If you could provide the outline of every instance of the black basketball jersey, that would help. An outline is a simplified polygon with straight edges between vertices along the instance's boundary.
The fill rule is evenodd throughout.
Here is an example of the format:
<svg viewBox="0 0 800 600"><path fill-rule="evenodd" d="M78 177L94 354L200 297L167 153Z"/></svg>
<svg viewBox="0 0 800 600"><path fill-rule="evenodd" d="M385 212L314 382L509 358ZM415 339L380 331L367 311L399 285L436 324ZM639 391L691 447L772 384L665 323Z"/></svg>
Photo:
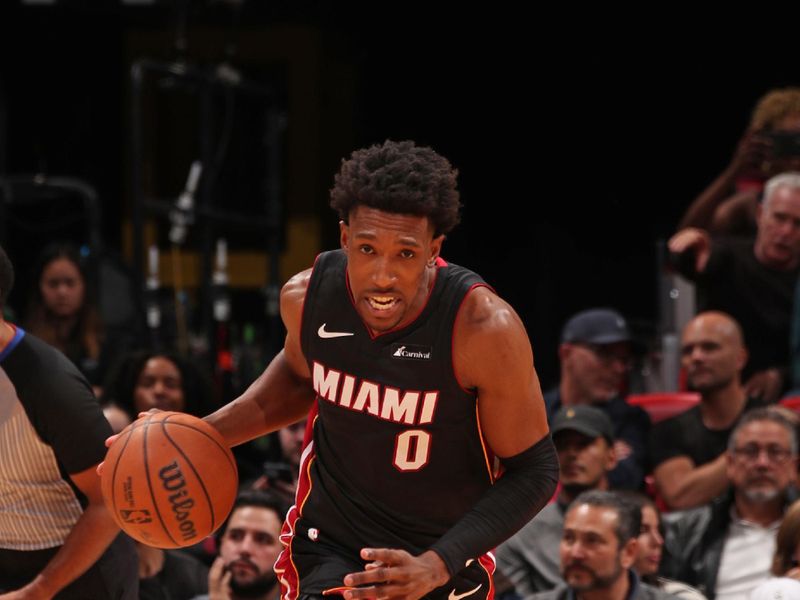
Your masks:
<svg viewBox="0 0 800 600"><path fill-rule="evenodd" d="M455 319L468 291L485 283L470 270L438 260L437 274L423 310L411 324L379 334L372 334L357 313L348 287L345 254L339 250L319 255L309 281L302 317L301 346L309 365L317 398L309 429L313 436L306 440L296 501L284 528L284 541L289 547L276 566L279 573L300 576L300 594L316 594L341 584L344 574L364 569L358 552L365 547L401 548L417 555L435 542L474 505L493 481L493 459L482 439L475 393L460 386L453 371L452 342Z"/></svg>

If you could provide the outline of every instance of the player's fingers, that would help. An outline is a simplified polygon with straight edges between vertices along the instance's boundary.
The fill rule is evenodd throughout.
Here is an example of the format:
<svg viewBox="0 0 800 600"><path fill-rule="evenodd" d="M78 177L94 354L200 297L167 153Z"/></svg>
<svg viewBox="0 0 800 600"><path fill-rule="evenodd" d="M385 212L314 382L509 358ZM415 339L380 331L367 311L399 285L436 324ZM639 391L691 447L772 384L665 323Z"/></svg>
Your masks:
<svg viewBox="0 0 800 600"><path fill-rule="evenodd" d="M345 600L361 600L365 599L376 600L383 600L406 599L410 597L408 590L405 586L391 585L380 585L374 586L350 589L343 593Z"/></svg>
<svg viewBox="0 0 800 600"><path fill-rule="evenodd" d="M138 414L138 418L142 418L160 413L165 411L156 408L152 408L147 411L143 411L139 413Z"/></svg>
<svg viewBox="0 0 800 600"><path fill-rule="evenodd" d="M387 565L381 561L373 561L375 562L367 563L365 566L365 570L371 570L384 567Z"/></svg>
<svg viewBox="0 0 800 600"><path fill-rule="evenodd" d="M380 561L388 565L398 564L404 562L412 556L403 550L380 548L382 549L370 548L363 548L360 554L362 559L373 561Z"/></svg>
<svg viewBox="0 0 800 600"><path fill-rule="evenodd" d="M376 599L378 598L375 587L363 587L365 588L349 589L342 592L343 597L347 600Z"/></svg>
<svg viewBox="0 0 800 600"><path fill-rule="evenodd" d="M121 434L114 434L106 439L105 442L105 446L108 448L114 443L119 436Z"/></svg>
<svg viewBox="0 0 800 600"><path fill-rule="evenodd" d="M375 583L387 582L392 575L390 567L383 566L360 572L348 574L344 579L344 584L347 586L357 587Z"/></svg>
<svg viewBox="0 0 800 600"><path fill-rule="evenodd" d="M102 477L104 462L100 462L97 466L96 471L97 475Z"/></svg>

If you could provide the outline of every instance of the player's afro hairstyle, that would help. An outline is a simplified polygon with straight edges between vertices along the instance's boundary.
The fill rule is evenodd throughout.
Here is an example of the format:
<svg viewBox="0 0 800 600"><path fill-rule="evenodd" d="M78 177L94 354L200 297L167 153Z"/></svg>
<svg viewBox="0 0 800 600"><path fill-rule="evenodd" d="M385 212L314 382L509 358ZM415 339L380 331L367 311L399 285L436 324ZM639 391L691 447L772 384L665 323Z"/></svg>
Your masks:
<svg viewBox="0 0 800 600"><path fill-rule="evenodd" d="M390 213L415 215L428 217L434 228L434 236L448 233L458 224L460 204L456 181L458 173L447 160L428 147L417 146L411 141L396 142L388 140L382 144L355 151L348 160L343 160L340 172L335 177L334 186L331 190L331 206L346 224L350 213L356 206L363 205Z"/></svg>
<svg viewBox="0 0 800 600"><path fill-rule="evenodd" d="M2 247L0 247L0 312L4 309L9 295L13 287L14 279L14 271L13 266L8 256Z"/></svg>

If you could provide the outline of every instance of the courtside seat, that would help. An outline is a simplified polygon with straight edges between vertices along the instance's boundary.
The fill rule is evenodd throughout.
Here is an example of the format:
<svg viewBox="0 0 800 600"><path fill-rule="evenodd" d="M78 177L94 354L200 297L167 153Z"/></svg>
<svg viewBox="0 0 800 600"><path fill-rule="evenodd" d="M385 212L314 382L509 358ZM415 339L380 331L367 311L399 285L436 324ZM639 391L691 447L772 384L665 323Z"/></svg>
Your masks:
<svg viewBox="0 0 800 600"><path fill-rule="evenodd" d="M700 396L697 392L680 391L678 392L658 392L629 395L626 399L627 403L632 405L639 406L645 410L649 415L652 422L656 423L685 411L694 406L700 401Z"/></svg>

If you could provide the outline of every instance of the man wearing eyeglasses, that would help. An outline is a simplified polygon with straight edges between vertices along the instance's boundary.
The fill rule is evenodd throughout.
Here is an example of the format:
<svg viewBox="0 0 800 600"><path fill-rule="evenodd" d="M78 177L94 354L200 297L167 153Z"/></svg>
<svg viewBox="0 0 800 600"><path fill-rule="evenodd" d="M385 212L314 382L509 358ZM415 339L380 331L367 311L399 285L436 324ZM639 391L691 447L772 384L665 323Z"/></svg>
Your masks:
<svg viewBox="0 0 800 600"><path fill-rule="evenodd" d="M619 463L609 474L609 485L615 489L640 489L643 483L646 466L646 441L650 426L650 418L644 410L626 403L620 393L632 364L632 337L625 320L619 312L606 308L596 308L579 312L568 320L562 331L559 355L561 366L559 384L543 396L550 421L562 406L592 405L604 411L614 424L614 449Z"/></svg>
<svg viewBox="0 0 800 600"><path fill-rule="evenodd" d="M747 600L752 590L768 578L775 546L775 537L786 506L796 497L795 483L797 475L797 439L794 423L776 407L752 409L744 415L732 433L726 454L727 474L730 484L729 493L705 506L664 516L667 526L661 571L664 576L678 579L696 587L710 600Z"/></svg>

